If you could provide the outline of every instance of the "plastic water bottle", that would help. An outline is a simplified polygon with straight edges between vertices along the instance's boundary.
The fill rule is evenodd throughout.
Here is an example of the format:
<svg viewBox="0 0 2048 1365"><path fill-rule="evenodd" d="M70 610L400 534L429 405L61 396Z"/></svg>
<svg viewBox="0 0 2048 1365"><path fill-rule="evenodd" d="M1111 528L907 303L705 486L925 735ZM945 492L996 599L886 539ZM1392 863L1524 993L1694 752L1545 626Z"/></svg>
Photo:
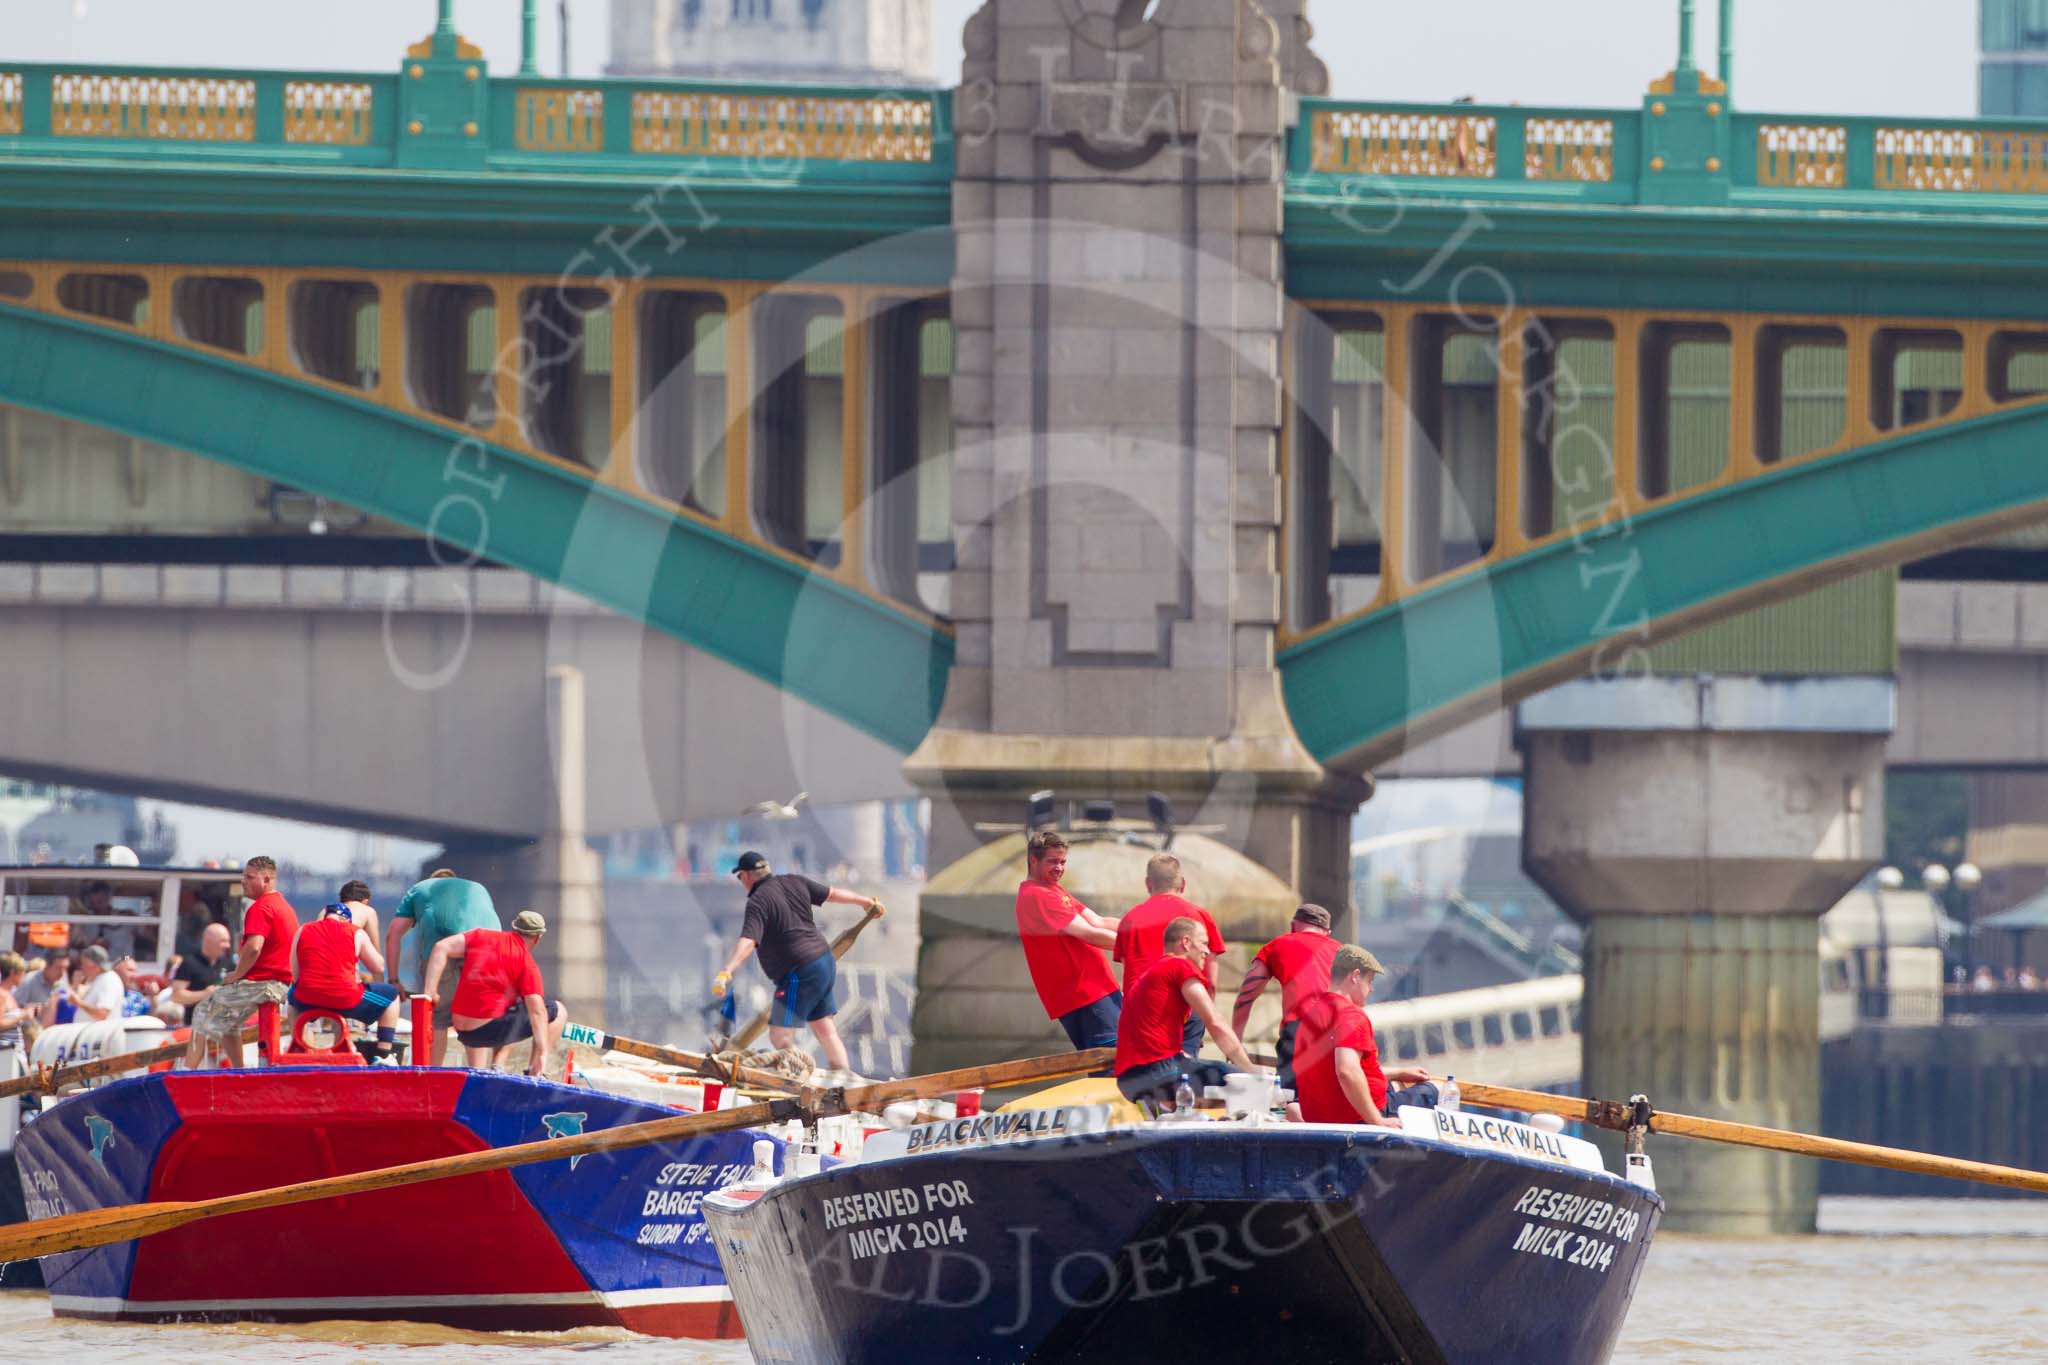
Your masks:
<svg viewBox="0 0 2048 1365"><path fill-rule="evenodd" d="M1196 1106L1196 1098L1190 1076L1182 1072L1175 1093L1175 1111L1178 1118L1193 1118Z"/></svg>
<svg viewBox="0 0 2048 1365"><path fill-rule="evenodd" d="M1437 1107L1442 1111L1457 1112L1460 1108L1461 1093L1454 1076L1448 1076L1440 1086Z"/></svg>

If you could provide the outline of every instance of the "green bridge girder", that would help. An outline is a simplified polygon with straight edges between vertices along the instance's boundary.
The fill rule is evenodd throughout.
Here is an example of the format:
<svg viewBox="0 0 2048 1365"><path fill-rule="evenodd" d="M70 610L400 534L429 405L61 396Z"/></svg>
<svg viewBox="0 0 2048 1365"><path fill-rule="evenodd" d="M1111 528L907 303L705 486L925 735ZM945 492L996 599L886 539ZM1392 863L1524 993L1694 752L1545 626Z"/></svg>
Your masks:
<svg viewBox="0 0 2048 1365"><path fill-rule="evenodd" d="M177 448L325 496L438 538L458 564L473 556L518 568L702 649L906 752L925 734L941 699L953 652L952 639L928 622L713 529L560 468L348 395L197 351L40 313L0 305L0 401Z"/></svg>
<svg viewBox="0 0 2048 1365"><path fill-rule="evenodd" d="M1291 297L1332 302L1400 296L1478 306L1518 305L2037 320L2048 311L2048 122L1750 114L1704 84L1654 92L1636 109L1409 106L1309 99L1289 143L1284 246ZM664 218L691 241L620 265L653 274L772 281L796 276L942 288L953 264L926 231L949 222L954 128L945 92L906 95L929 104L929 158L901 164L819 157L770 168L738 157L649 153L636 143L632 95L748 93L665 81L563 82L485 75L444 52L414 73L155 72L251 83L253 136L246 142L59 136L52 122L52 83L63 70L120 68L23 66L13 135L0 135L0 258L351 270L508 271L555 277L607 230L634 225L645 193L687 182ZM936 715L953 653L943 630L713 530L555 467L340 393L184 348L0 304L0 399L189 450L459 542L470 532L451 518L489 487L486 553L705 649L908 752ZM1416 738L1585 670L1629 671L1640 646L1796 590L2040 518L2048 492L2048 407L2036 405L1921 429L1687 497L1433 585L1286 647L1279 657L1292 720L1314 755L1338 767L1366 768ZM361 83L372 109L360 145L309 144L286 136L287 80ZM606 102L576 151L521 141L522 99L597 86ZM1374 136L1331 122L1360 114L1425 127L1404 149L1435 169L1405 176L1372 165ZM438 90L475 125L414 141L400 114ZM1463 164L1465 124L1486 129L1484 166ZM826 101L876 95L818 87L785 92Z"/></svg>
<svg viewBox="0 0 2048 1365"><path fill-rule="evenodd" d="M1279 655L1287 706L1298 733L1316 758L1334 767L1363 771L1407 746L1577 675L1646 673L1645 647L1728 615L1877 566L1901 563L2048 517L2048 402L1933 426L1673 500L1618 523L1598 524L1493 565L1449 579L1287 647Z"/></svg>

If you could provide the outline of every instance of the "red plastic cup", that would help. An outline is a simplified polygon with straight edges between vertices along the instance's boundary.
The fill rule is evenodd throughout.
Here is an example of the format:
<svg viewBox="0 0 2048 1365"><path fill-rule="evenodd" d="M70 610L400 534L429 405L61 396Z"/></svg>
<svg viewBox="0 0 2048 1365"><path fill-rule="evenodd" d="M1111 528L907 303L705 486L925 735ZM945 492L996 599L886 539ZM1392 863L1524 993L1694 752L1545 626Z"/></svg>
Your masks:
<svg viewBox="0 0 2048 1365"><path fill-rule="evenodd" d="M723 1088L723 1083L712 1081L705 1081L703 1087L703 1112L712 1112L719 1109Z"/></svg>
<svg viewBox="0 0 2048 1365"><path fill-rule="evenodd" d="M956 1093L956 1115L960 1117L978 1116L981 1112L981 1092L970 1090Z"/></svg>

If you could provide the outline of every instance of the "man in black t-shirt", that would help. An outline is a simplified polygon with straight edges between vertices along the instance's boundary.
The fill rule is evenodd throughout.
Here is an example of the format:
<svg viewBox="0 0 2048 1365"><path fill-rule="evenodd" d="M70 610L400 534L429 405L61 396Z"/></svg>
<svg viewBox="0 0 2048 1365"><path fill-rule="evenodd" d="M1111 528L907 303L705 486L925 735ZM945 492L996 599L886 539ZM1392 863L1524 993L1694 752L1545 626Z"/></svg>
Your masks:
<svg viewBox="0 0 2048 1365"><path fill-rule="evenodd" d="M198 951L187 955L181 960L170 986L173 1002L189 1011L202 1001L208 999L234 965L230 951L233 939L226 924L215 922L207 925L200 934Z"/></svg>
<svg viewBox="0 0 2048 1365"><path fill-rule="evenodd" d="M854 904L879 914L881 902L869 896L828 886L797 874L772 874L766 857L750 850L739 857L733 871L748 893L740 940L722 969L714 976L713 994L722 997L730 990L732 973L758 948L761 967L775 989L769 1028L771 1043L779 1050L794 1046L799 1025L808 1022L821 1047L827 1067L844 1072L849 1068L848 1054L836 1028L836 960L813 918L813 908L828 902Z"/></svg>

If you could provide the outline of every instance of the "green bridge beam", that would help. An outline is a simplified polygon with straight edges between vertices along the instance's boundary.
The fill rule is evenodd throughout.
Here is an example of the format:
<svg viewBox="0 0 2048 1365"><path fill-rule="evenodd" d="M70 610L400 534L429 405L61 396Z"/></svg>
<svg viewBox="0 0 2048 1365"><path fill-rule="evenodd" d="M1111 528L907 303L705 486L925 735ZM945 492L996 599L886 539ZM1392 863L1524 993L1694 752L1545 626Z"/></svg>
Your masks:
<svg viewBox="0 0 2048 1365"><path fill-rule="evenodd" d="M1323 762L1345 769L1368 769L1415 743L1555 683L1594 672L1610 675L1646 672L1645 646L1743 610L1881 565L1905 562L2048 517L2047 403L1926 429L1787 467L1599 526L1429 589L1289 647L1279 655L1289 713L1305 745Z"/></svg>
<svg viewBox="0 0 2048 1365"><path fill-rule="evenodd" d="M952 641L925 622L731 537L573 473L341 393L189 350L58 318L0 305L0 400L171 446L334 499L561 586L716 656L908 753L923 736L938 708L952 657Z"/></svg>

